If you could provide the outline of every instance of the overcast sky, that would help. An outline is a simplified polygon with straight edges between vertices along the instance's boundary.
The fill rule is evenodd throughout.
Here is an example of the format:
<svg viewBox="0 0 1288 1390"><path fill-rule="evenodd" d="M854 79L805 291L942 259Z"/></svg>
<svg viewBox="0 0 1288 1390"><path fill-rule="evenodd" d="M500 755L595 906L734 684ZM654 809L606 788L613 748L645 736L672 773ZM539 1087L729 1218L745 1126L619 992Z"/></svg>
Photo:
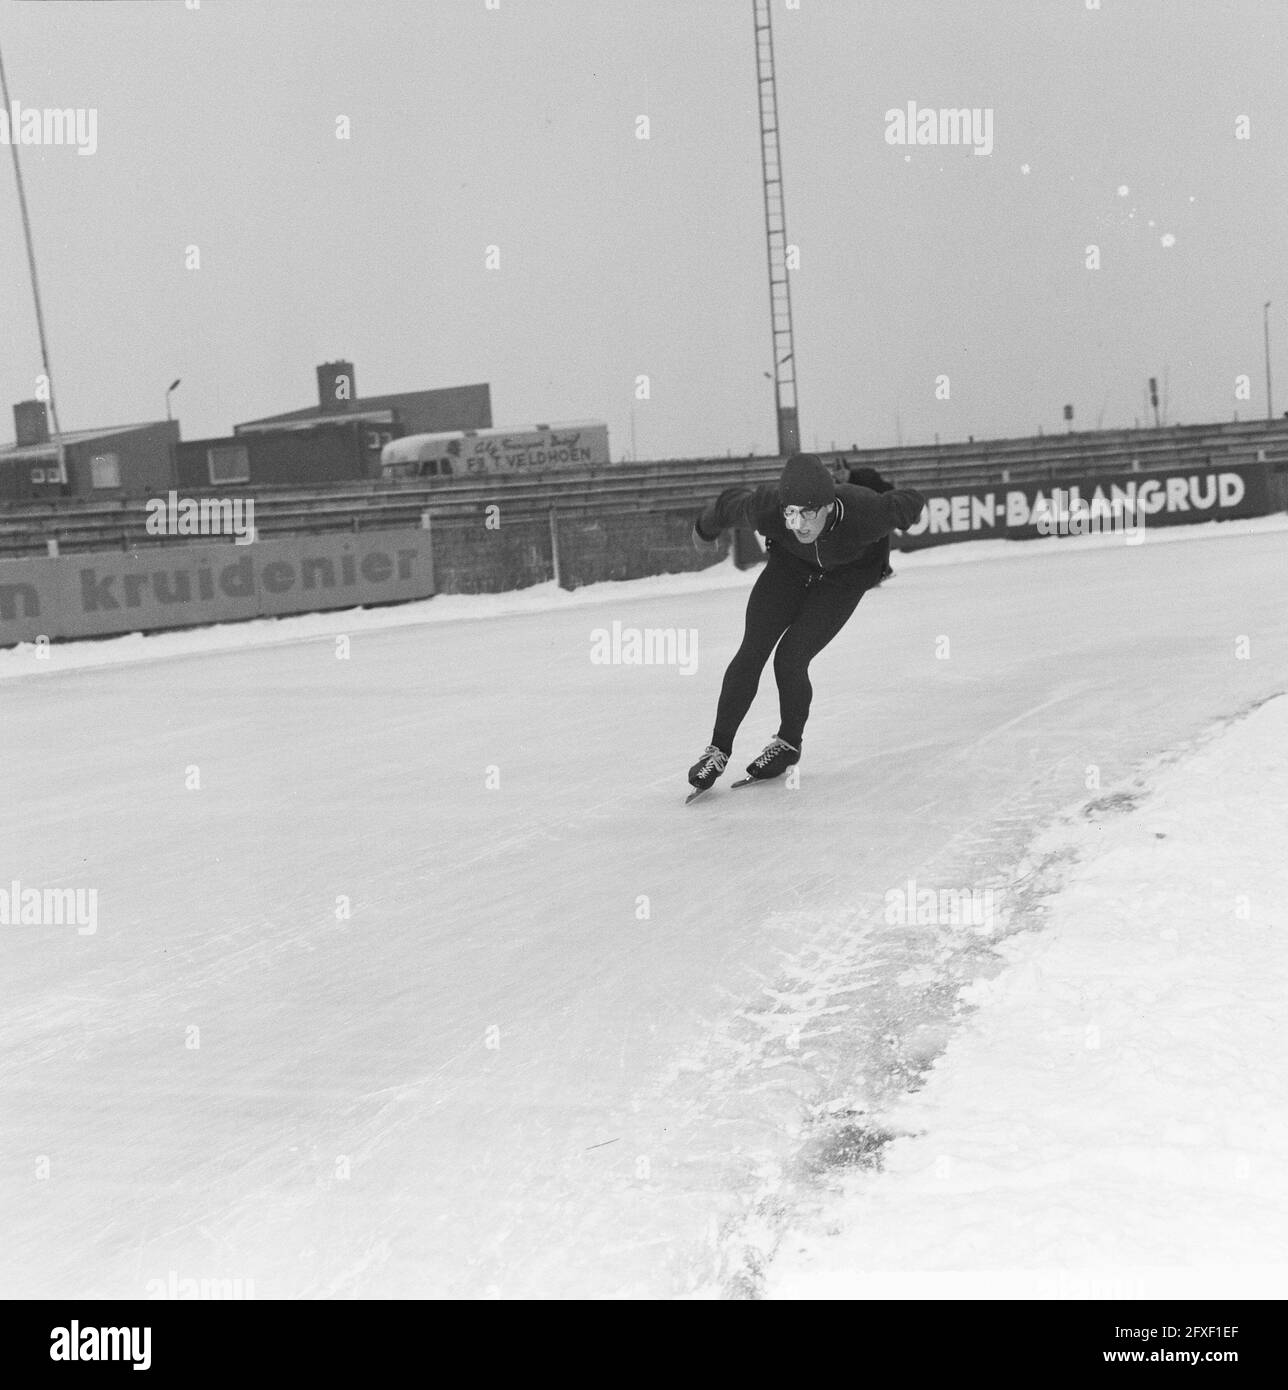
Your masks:
<svg viewBox="0 0 1288 1390"><path fill-rule="evenodd" d="M234 422L314 402L316 362L350 357L361 395L489 381L497 425L601 417L610 423L615 456L629 447L636 376L649 376L652 396L633 408L640 458L774 449L773 404L751 0L477 0L204 0L192 11L180 0L0 1L0 37L13 99L25 106L96 109L97 149L21 147L63 426L70 429L163 417L167 383L186 438L228 433ZM802 436L806 445L890 444L1059 430L1066 401L1082 427L1130 425L1144 414L1144 380L1167 375L1169 416L1180 422L1265 414L1261 304L1270 299L1279 413L1288 408L1288 4L1277 0L1021 0L780 0L773 0L789 240L801 248L793 283ZM0 438L12 438L10 403L32 395L40 360L8 149L0 150ZM991 109L993 149L888 144L885 112L907 105ZM1252 400L1234 398L1239 373L1252 379ZM1085 268L1087 245L1100 247L1101 269ZM200 247L200 270L184 268L188 245ZM485 268L487 246L500 247L500 269Z"/></svg>

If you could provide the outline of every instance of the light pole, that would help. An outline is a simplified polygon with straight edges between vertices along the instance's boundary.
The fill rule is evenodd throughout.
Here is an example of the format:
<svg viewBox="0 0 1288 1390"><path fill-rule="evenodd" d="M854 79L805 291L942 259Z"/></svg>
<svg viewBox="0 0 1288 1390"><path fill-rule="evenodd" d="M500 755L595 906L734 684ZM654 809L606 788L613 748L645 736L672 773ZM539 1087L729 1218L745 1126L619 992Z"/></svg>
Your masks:
<svg viewBox="0 0 1288 1390"><path fill-rule="evenodd" d="M168 443L171 485L177 486L178 482L176 449L173 436ZM173 391L181 385L181 379L175 379L166 390L165 395L166 417L168 423L172 421L170 398Z"/></svg>
<svg viewBox="0 0 1288 1390"><path fill-rule="evenodd" d="M1263 321L1266 387L1267 397L1267 420L1273 419L1270 354L1270 345L1268 311L1272 302L1266 301L1263 307Z"/></svg>
<svg viewBox="0 0 1288 1390"><path fill-rule="evenodd" d="M60 485L67 482L66 454L64 442L58 419L43 314L39 292L35 258L28 210L18 153L16 133L11 131L9 141L24 233L45 381L47 386L50 421L57 449ZM2 57L0 57L0 96L6 113L13 111Z"/></svg>

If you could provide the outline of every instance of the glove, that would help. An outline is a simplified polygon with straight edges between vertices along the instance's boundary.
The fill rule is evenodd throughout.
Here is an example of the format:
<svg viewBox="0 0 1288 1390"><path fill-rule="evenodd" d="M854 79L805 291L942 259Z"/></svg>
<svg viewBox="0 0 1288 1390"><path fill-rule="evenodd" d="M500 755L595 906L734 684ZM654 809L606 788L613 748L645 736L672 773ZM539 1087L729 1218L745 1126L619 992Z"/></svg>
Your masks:
<svg viewBox="0 0 1288 1390"><path fill-rule="evenodd" d="M700 526L700 517L694 521L691 533L691 542L695 550L704 554L709 553L719 547L719 537L709 538L702 533Z"/></svg>
<svg viewBox="0 0 1288 1390"><path fill-rule="evenodd" d="M848 471L848 480L851 484L863 486L879 493L887 492L894 489L894 485L881 476L877 470L868 467L855 465L850 467Z"/></svg>

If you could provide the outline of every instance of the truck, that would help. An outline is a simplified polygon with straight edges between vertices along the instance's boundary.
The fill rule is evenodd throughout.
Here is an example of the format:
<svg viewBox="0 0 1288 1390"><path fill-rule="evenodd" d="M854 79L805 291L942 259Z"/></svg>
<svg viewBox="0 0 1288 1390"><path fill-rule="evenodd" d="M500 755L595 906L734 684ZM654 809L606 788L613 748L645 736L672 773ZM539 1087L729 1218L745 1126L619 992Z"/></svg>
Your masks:
<svg viewBox="0 0 1288 1390"><path fill-rule="evenodd" d="M603 422L583 421L560 424L539 424L534 427L514 429L486 429L409 435L386 442L381 451L381 474L384 479L464 478L497 474L524 474L610 463L608 427Z"/></svg>

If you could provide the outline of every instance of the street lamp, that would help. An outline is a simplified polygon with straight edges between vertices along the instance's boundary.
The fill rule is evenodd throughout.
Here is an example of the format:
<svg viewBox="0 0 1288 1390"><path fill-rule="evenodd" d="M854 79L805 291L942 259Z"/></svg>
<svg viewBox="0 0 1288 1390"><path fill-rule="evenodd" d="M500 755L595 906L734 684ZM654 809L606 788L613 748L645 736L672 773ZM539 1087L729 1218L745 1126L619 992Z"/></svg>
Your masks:
<svg viewBox="0 0 1288 1390"><path fill-rule="evenodd" d="M172 485L178 485L177 455L175 437L171 436L168 443L170 474ZM175 389L181 385L181 379L175 379L169 386L165 393L166 418L168 423L172 421L170 398Z"/></svg>
<svg viewBox="0 0 1288 1390"><path fill-rule="evenodd" d="M1273 419L1272 391L1271 386L1270 347L1268 313L1272 302L1266 301L1263 307L1263 318L1267 407L1267 419Z"/></svg>

